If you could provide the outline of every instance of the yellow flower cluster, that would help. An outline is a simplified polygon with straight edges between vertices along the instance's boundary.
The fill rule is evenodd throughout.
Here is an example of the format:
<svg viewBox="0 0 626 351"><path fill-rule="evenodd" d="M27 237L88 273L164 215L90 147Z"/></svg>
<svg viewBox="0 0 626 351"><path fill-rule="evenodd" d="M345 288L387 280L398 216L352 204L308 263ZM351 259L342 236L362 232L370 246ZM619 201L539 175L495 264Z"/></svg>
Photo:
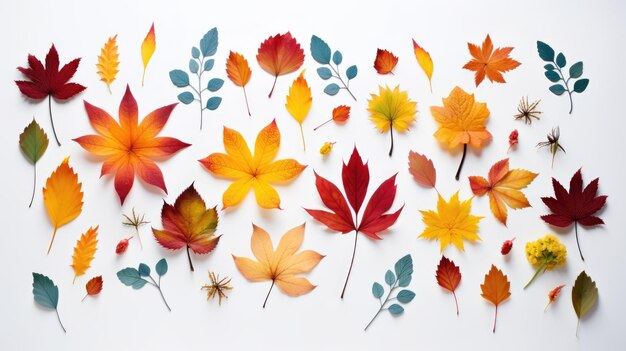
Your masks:
<svg viewBox="0 0 626 351"><path fill-rule="evenodd" d="M527 260L534 266L545 265L545 269L552 269L558 266L561 266L565 264L567 255L567 251L566 246L559 241L554 235L548 234L546 236L535 241L527 243L525 248Z"/></svg>

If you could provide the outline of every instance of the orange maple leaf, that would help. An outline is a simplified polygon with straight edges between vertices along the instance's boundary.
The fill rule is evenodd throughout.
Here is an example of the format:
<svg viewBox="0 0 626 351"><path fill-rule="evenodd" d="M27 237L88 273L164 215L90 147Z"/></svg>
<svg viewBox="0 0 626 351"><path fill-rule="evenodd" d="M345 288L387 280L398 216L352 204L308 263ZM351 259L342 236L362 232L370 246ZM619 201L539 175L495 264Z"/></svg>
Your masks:
<svg viewBox="0 0 626 351"><path fill-rule="evenodd" d="M89 152L105 159L102 165L101 176L108 174L115 174L115 187L122 205L132 186L136 174L146 183L156 186L167 192L162 173L154 160L169 156L191 145L174 138L166 137L156 137L168 120L172 111L177 104L176 103L159 108L149 114L138 124L138 106L128 86L120 104L119 113L120 123L116 122L107 112L85 101L84 104L91 124L99 135L88 135L73 139Z"/></svg>
<svg viewBox="0 0 626 351"><path fill-rule="evenodd" d="M488 179L478 176L470 176L469 180L472 191L475 195L480 196L488 194L490 202L490 207L493 214L502 224L506 225L507 219L507 206L513 209L519 209L531 206L526 197L520 190L526 187L536 178L538 174L522 169L509 169L509 158L496 162L491 168L488 175Z"/></svg>
<svg viewBox="0 0 626 351"><path fill-rule="evenodd" d="M475 71L475 82L477 87L484 79L486 75L491 82L506 83L502 73L517 68L521 63L509 57L509 55L514 48L510 47L498 48L494 50L490 36L488 34L481 47L472 43L468 43L468 48L470 53L474 58L462 67L471 71Z"/></svg>
<svg viewBox="0 0 626 351"><path fill-rule="evenodd" d="M390 51L381 49L377 49L376 57L374 63L374 67L378 74L393 74L393 70L396 66L398 62L398 57L394 55Z"/></svg>

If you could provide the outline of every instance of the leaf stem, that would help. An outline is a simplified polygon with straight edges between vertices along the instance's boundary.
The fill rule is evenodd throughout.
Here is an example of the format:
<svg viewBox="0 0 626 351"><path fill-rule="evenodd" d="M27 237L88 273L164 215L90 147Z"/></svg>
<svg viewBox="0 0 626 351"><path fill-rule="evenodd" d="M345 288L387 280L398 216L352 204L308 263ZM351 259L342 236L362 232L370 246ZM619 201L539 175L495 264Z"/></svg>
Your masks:
<svg viewBox="0 0 626 351"><path fill-rule="evenodd" d="M378 311L377 312L364 329L364 331L366 331L372 323L383 310L387 310L387 308L383 308L388 301L396 299L398 297L390 299L390 297L393 291L397 288L396 284L398 283L398 279L397 278L391 286L390 284L390 289L385 299L381 304Z"/></svg>
<svg viewBox="0 0 626 351"><path fill-rule="evenodd" d="M575 232L576 240L578 248L582 260L584 263L584 258L580 247L578 233L578 221L575 221Z"/></svg>
<svg viewBox="0 0 626 351"><path fill-rule="evenodd" d="M377 312L374 316L366 326L364 329L364 331L368 331L367 330L372 323L380 313L382 310L382 304L381 306Z"/></svg>
<svg viewBox="0 0 626 351"><path fill-rule="evenodd" d="M53 235L47 251L47 253L48 255L50 251L55 238L56 233L58 228L56 225L53 232Z"/></svg>
<svg viewBox="0 0 626 351"><path fill-rule="evenodd" d="M457 171L455 178L457 181L459 180L461 171L464 163L467 151L467 144L464 144L462 158Z"/></svg>
<svg viewBox="0 0 626 351"><path fill-rule="evenodd" d="M496 329L497 316L498 312L498 305L496 305L495 308L494 324L493 327L493 333L495 333Z"/></svg>
<svg viewBox="0 0 626 351"><path fill-rule="evenodd" d="M87 293L81 300L82 303L86 298L88 295L89 297L89 293Z"/></svg>
<svg viewBox="0 0 626 351"><path fill-rule="evenodd" d="M188 259L190 267L190 269L193 273L194 269L190 255L189 248L189 246L187 246L186 249Z"/></svg>
<svg viewBox="0 0 626 351"><path fill-rule="evenodd" d="M29 208L31 208L34 198L36 186L37 173L36 170L36 162L33 164L34 168L33 186L31 198L29 205Z"/></svg>
<svg viewBox="0 0 626 351"><path fill-rule="evenodd" d="M545 269L548 262L545 259L537 269L535 273L531 279L524 287L525 290L531 283L532 283L542 270L546 270Z"/></svg>
<svg viewBox="0 0 626 351"><path fill-rule="evenodd" d="M245 87L246 86L242 87L244 94L244 96L246 104L248 115L251 116L251 114L248 101L247 95Z"/></svg>
<svg viewBox="0 0 626 351"><path fill-rule="evenodd" d="M153 279L151 275L149 275L150 281L151 279L153 283L152 283L158 290L166 306L171 313L171 309L165 298L163 293L162 292L160 284L160 275L159 278L159 283L158 283Z"/></svg>
<svg viewBox="0 0 626 351"><path fill-rule="evenodd" d="M63 329L64 333L66 333L66 329L65 329L63 324L60 318L60 316L58 312L58 309L55 308L55 310L57 317L58 320L62 329Z"/></svg>
<svg viewBox="0 0 626 351"><path fill-rule="evenodd" d="M344 87L352 97L355 101L357 101L356 97L355 97L346 84L341 77L338 71L330 64L327 65L336 73L337 77L343 85Z"/></svg>
<svg viewBox="0 0 626 351"><path fill-rule="evenodd" d="M197 73L198 79L198 90L195 90L198 92L200 108L200 130L202 130L203 120L203 106L202 95L201 88L202 90L201 76L203 72L200 73ZM203 57L200 61L200 66L203 70L204 58L204 55Z"/></svg>
<svg viewBox="0 0 626 351"><path fill-rule="evenodd" d="M275 281L273 278L271 286L267 294L263 304L262 308L265 308L269 297L275 283Z"/></svg>
<svg viewBox="0 0 626 351"><path fill-rule="evenodd" d="M58 139L54 124L52 111L51 108L51 95L48 95L49 114L50 116L51 124L53 131L54 136L58 146L61 146L61 144Z"/></svg>
<svg viewBox="0 0 626 351"><path fill-rule="evenodd" d="M270 92L268 96L268 98L271 98L277 81L278 75L276 75Z"/></svg>
<svg viewBox="0 0 626 351"><path fill-rule="evenodd" d="M393 156L392 155L394 145L393 130L393 126L390 126L390 132L391 144L389 152L389 157Z"/></svg>
<svg viewBox="0 0 626 351"><path fill-rule="evenodd" d="M356 250L358 237L358 231L359 230L355 231L355 237L353 251L351 260L348 273L346 278L342 292L340 298L343 299L346 289L348 281L349 280L353 265L355 257Z"/></svg>
<svg viewBox="0 0 626 351"><path fill-rule="evenodd" d="M306 145L303 131L303 127L301 123L299 125L300 127L301 137L303 144L303 148L306 153Z"/></svg>
<svg viewBox="0 0 626 351"><path fill-rule="evenodd" d="M332 118L324 122L315 128L313 130L315 131L326 124L332 121L333 120Z"/></svg>
<svg viewBox="0 0 626 351"><path fill-rule="evenodd" d="M456 306L456 311L458 317L459 315L459 310L457 297L454 291L452 291Z"/></svg>
<svg viewBox="0 0 626 351"><path fill-rule="evenodd" d="M572 114L573 108L572 93L569 88L568 84L569 78L566 80L564 75L561 70L560 66L554 61L553 62L561 77L561 80L564 82L567 93L568 92L570 103L570 109L569 114Z"/></svg>

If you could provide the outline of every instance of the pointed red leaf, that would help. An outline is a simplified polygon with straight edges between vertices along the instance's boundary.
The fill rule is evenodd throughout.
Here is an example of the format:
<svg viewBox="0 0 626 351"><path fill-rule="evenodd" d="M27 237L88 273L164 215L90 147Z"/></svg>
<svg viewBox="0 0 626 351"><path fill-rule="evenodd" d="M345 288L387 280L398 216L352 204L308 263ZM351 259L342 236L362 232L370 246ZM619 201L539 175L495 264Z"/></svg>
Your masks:
<svg viewBox="0 0 626 351"><path fill-rule="evenodd" d="M343 185L349 202L354 211L358 215L360 209L366 195L370 177L367 163L363 163L362 159L355 146L352 154L347 165L344 162L342 170L342 175Z"/></svg>
<svg viewBox="0 0 626 351"><path fill-rule="evenodd" d="M366 207L361 220L359 231L375 239L381 239L375 234L386 229L393 224L401 212L402 208L393 214L391 215L382 215L390 209L395 198L397 186L396 187L395 181L396 175L394 175L382 183L372 195Z"/></svg>
<svg viewBox="0 0 626 351"><path fill-rule="evenodd" d="M332 211L348 226L352 227L354 231L356 227L349 207L343 195L336 185L314 172L316 179L316 187L322 201L326 207Z"/></svg>

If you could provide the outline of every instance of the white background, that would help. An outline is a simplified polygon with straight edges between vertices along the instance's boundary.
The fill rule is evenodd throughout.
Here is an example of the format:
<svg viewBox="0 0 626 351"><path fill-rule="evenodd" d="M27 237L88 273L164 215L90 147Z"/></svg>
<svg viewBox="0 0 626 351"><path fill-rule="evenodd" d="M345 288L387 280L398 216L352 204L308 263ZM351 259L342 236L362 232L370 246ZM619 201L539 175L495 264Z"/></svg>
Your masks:
<svg viewBox="0 0 626 351"><path fill-rule="evenodd" d="M0 18L3 47L0 93L3 109L0 149L2 153L2 244L0 248L0 344L4 350L31 349L246 349L460 349L472 344L484 348L530 349L625 349L626 344L619 334L624 317L624 230L618 215L624 208L623 105L625 4L617 1L430 2L362 1L273 2L179 1L159 5L148 1L12 1L4 3ZM121 215L134 207L159 228L162 199L171 203L192 181L209 205L218 204L229 182L212 176L195 161L222 149L222 125L241 131L249 143L275 117L283 137L279 158L294 158L310 166L292 183L278 187L284 210L259 210L251 193L241 205L222 214L218 232L224 235L214 253L204 256L193 255L197 272L190 273L184 251L166 252L152 238L150 226L142 226L143 252L134 240L125 256L114 255L115 243L134 232L121 224ZM170 195L137 181L121 209L110 177L99 178L100 162L69 139L93 133L82 104L83 98L115 115L127 82L138 101L141 118L154 109L176 101L179 90L170 83L167 72L175 68L186 69L191 47L214 25L220 30L215 69L209 74L227 80L220 93L224 99L219 110L205 114L205 130L198 131L198 105L178 105L161 134L194 144L161 164ZM413 149L431 156L437 168L439 190L447 198L460 189L461 199L471 196L467 175L485 175L492 164L506 156L508 134L517 127L520 134L520 147L508 154L513 168L526 168L541 174L526 191L533 208L510 212L508 228L498 223L490 212L487 197L473 199L472 213L486 217L480 223L481 242L467 245L464 253L450 246L444 253L462 267L463 280L457 291L461 316L455 316L453 297L438 286L433 275L440 256L438 243L416 238L424 228L418 211L436 208L436 192L416 186L407 170L407 152ZM353 236L333 233L311 219L301 207L322 208L314 186L313 170L339 184L341 161L348 158L354 143L371 165L371 188L398 171L398 194L393 209L406 205L397 223L377 242L361 237L352 276L344 301L339 298L351 254ZM600 214L607 225L579 230L586 262L580 261L572 228L558 232L570 251L566 267L545 273L527 290L521 289L534 272L524 256L523 244L554 231L538 217L548 211L539 198L552 195L551 175L568 185L571 175L582 166L585 184L600 176L600 193L609 195L608 204ZM230 255L251 256L249 241L253 222L268 230L275 243L286 230L307 221L304 246L327 256L307 277L319 287L307 295L293 299L274 289L266 309L260 308L270 283L248 283L236 269ZM461 182L452 179L461 155L441 147L432 135L437 127L429 112L456 85L476 94L477 100L487 102L491 115L487 126L495 138L484 150L468 154ZM285 95L296 74L280 77L272 100L266 97L274 78L260 69L254 56L265 37L290 30L305 50L306 77L312 88L314 103L304 126L309 148L304 154L297 125L284 108ZM63 147L53 142L46 101L31 103L21 95L12 80L23 78L14 67L25 66L28 52L43 60L52 42L57 46L62 64L78 56L83 58L74 80L89 88L70 102L53 104L56 125ZM42 203L41 185L67 155L83 184L85 206L81 215L59 231L50 255L44 254L53 231ZM387 156L389 134L380 135L368 119L367 98L380 85L401 86L418 104L417 122L409 132L397 137L393 158ZM413 254L415 271L411 287L418 295L399 319L382 313L366 333L362 329L379 307L371 292L372 281L383 281L384 272L406 253ZM574 95L574 114L568 115L568 97L552 95L535 47L539 39L564 52L569 63L584 60L584 76L592 80L586 92ZM333 98L325 95L308 48L313 33L343 52L344 68L357 63L360 72L351 86L359 101L355 102L344 92ZM515 46L511 56L523 64L505 76L508 84L473 83L473 73L461 68L470 58L466 42L480 44L489 32L496 47ZM173 310L168 312L155 289L149 286L137 291L120 284L114 272L143 261L152 267L160 257L167 257L170 267L162 288ZM38 167L38 187L33 208L28 209L33 169L18 148L18 136L34 115L52 140ZM491 334L494 307L480 297L479 285L493 262L511 279L512 297L500 307L497 333ZM600 292L598 304L582 322L576 338L576 317L571 304L571 285L582 269L596 281ZM90 269L72 285L71 255L76 240L89 226L100 225L98 251ZM63 335L53 312L36 306L31 293L32 271L49 275L60 288L59 310L68 332ZM121 66L111 96L96 74L97 55L108 37L118 33ZM229 49L244 54L254 72L247 89L253 116L246 115L242 91L225 78L225 62ZM231 277L235 288L221 307L201 291L209 269ZM148 67L145 87L141 88L140 44L154 20L158 47ZM559 124L567 154L559 154L552 170L548 151L534 148L550 129ZM432 95L412 53L411 37L430 52L435 64ZM512 118L520 98L541 99L542 119L528 126ZM377 47L390 50L400 57L395 75L378 76L372 67ZM311 129L330 117L331 108L340 104L352 105L352 117L345 126L328 125L316 132ZM80 301L88 278L102 274L105 286L101 296ZM548 291L560 283L567 285L558 301L544 314ZM503 240L517 236L512 254L505 258L498 252ZM317 151L324 141L338 141L332 153L324 160Z"/></svg>

